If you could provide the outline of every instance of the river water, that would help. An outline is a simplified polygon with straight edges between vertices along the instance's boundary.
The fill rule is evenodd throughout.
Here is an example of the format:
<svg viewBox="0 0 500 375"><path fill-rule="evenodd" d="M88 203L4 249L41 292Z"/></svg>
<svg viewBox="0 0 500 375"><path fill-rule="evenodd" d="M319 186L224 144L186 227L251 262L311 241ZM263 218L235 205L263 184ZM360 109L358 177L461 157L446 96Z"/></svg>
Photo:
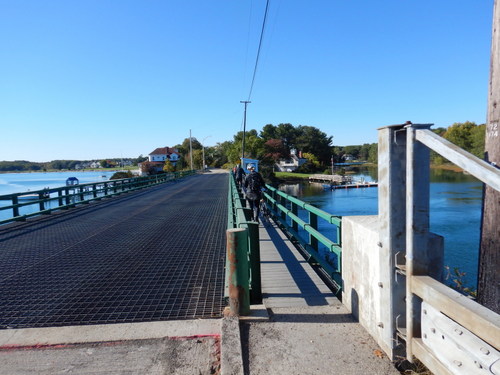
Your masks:
<svg viewBox="0 0 500 375"><path fill-rule="evenodd" d="M465 285L477 289L477 277L482 199L482 184L472 176L450 171L431 170L430 197L430 231L445 237L445 257L444 264L452 271L457 268L466 274L462 279ZM367 215L376 215L378 211L378 189L374 187L368 188L351 189L325 190L322 184L303 182L299 183L281 185L280 189L318 207L331 214L342 216ZM361 169L354 175L354 179L363 178L367 181L377 181L377 169Z"/></svg>
<svg viewBox="0 0 500 375"><path fill-rule="evenodd" d="M4 173L0 174L0 196L15 193L40 190L47 188L53 188L66 186L66 179L73 177L78 178L80 184L87 183L107 181L116 171L95 171L81 172L69 171L67 172L44 172L22 173ZM37 203L20 208L20 214L28 214L39 210ZM12 209L0 210L0 220L8 219L12 217ZM0 199L0 207L5 207L12 204L10 200L4 200Z"/></svg>

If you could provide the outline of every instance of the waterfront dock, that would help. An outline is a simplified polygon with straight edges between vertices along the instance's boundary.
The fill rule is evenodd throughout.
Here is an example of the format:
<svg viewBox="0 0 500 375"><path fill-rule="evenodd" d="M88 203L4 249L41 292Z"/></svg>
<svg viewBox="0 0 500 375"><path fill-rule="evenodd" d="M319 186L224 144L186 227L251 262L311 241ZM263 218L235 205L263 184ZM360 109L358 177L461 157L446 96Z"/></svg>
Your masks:
<svg viewBox="0 0 500 375"><path fill-rule="evenodd" d="M356 183L352 183L340 185L324 185L325 189L329 189L333 190L342 189L363 188L376 187L379 185L377 183L373 182L354 182Z"/></svg>

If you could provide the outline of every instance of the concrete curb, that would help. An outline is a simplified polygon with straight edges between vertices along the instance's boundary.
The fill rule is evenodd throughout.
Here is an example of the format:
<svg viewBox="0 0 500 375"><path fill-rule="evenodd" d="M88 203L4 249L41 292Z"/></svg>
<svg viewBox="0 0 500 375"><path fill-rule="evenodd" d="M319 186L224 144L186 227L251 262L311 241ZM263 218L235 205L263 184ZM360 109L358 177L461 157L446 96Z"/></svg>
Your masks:
<svg viewBox="0 0 500 375"><path fill-rule="evenodd" d="M7 348L24 347L45 345L74 344L97 342L122 341L171 337L206 336L218 336L221 334L220 319L204 320L194 320L173 321L140 323L120 324L75 326L43 328L14 329L0 330L0 348Z"/></svg>
<svg viewBox="0 0 500 375"><path fill-rule="evenodd" d="M221 375L244 375L241 341L239 323L239 317L223 317L221 324Z"/></svg>

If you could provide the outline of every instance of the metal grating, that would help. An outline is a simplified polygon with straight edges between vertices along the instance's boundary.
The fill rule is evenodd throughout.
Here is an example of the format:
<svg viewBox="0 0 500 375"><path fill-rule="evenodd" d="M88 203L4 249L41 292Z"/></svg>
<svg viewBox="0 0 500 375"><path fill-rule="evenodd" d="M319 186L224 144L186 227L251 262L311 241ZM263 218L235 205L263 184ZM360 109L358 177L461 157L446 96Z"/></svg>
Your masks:
<svg viewBox="0 0 500 375"><path fill-rule="evenodd" d="M177 319L220 317L223 307L225 236L227 221L227 174L206 174L189 178L180 182L156 187L25 223L10 225L0 230L0 329L73 325L138 322Z"/></svg>

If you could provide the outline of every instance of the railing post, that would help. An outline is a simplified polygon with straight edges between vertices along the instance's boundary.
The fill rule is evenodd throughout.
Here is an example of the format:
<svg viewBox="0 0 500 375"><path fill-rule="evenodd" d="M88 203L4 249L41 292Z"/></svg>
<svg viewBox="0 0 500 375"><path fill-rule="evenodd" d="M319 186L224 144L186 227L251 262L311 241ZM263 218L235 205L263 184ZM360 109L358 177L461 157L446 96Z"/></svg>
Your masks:
<svg viewBox="0 0 500 375"><path fill-rule="evenodd" d="M19 215L18 197L19 196L16 195L12 196L13 213L13 217L18 217Z"/></svg>
<svg viewBox="0 0 500 375"><path fill-rule="evenodd" d="M318 219L317 215L311 212L309 212L309 224L313 229L317 230L318 228ZM309 234L309 243L312 248L316 251L318 251L318 241L313 235Z"/></svg>
<svg viewBox="0 0 500 375"><path fill-rule="evenodd" d="M45 209L44 201L45 197L44 199L44 194L45 193L42 192L38 193L38 199L40 200L39 203L39 209L40 211L44 211Z"/></svg>
<svg viewBox="0 0 500 375"><path fill-rule="evenodd" d="M415 139L415 133L417 129L429 129L430 125L410 125L406 126L407 138L407 168L406 177L407 181L406 222L406 329L407 336L406 343L406 356L408 361L413 362L413 348L412 341L414 337L420 337L421 325L420 313L421 301L411 292L412 276L427 275L429 262L427 258L429 237L429 209L430 153L427 147Z"/></svg>
<svg viewBox="0 0 500 375"><path fill-rule="evenodd" d="M258 223L252 222L247 222L249 234L249 246L250 250L249 254L250 266L250 282L251 280L250 289L250 302L253 304L260 304L262 301L261 276L260 252L259 235L259 230Z"/></svg>
<svg viewBox="0 0 500 375"><path fill-rule="evenodd" d="M58 203L59 207L63 206L64 205L63 198L63 193L62 189L59 189L58 192Z"/></svg>
<svg viewBox="0 0 500 375"><path fill-rule="evenodd" d="M287 207L287 199L284 197L280 195L278 195L279 199L279 202L283 207ZM287 217L286 212L282 210L280 215L283 220L286 221Z"/></svg>
<svg viewBox="0 0 500 375"><path fill-rule="evenodd" d="M71 203L70 200L70 194L69 196L70 192L69 194L70 189L67 186L65 189L66 196L65 199L66 197L65 201L66 205L69 205Z"/></svg>
<svg viewBox="0 0 500 375"><path fill-rule="evenodd" d="M377 324L380 330L381 344L391 360L404 355L404 349L397 336L405 338L405 318L406 314L405 303L406 291L404 269L406 245L405 241L406 199L406 135L405 124L388 126L378 129L378 191L379 253L378 257L380 273L378 282L380 297L380 312Z"/></svg>
<svg viewBox="0 0 500 375"><path fill-rule="evenodd" d="M292 202L291 205L291 210L294 215L298 216L298 206L296 203ZM292 220L292 229L298 233L298 223Z"/></svg>
<svg viewBox="0 0 500 375"><path fill-rule="evenodd" d="M234 228L226 230L227 242L227 258L229 262L229 301L231 313L236 316L249 314L250 310L249 282L248 277L248 230L244 228Z"/></svg>

